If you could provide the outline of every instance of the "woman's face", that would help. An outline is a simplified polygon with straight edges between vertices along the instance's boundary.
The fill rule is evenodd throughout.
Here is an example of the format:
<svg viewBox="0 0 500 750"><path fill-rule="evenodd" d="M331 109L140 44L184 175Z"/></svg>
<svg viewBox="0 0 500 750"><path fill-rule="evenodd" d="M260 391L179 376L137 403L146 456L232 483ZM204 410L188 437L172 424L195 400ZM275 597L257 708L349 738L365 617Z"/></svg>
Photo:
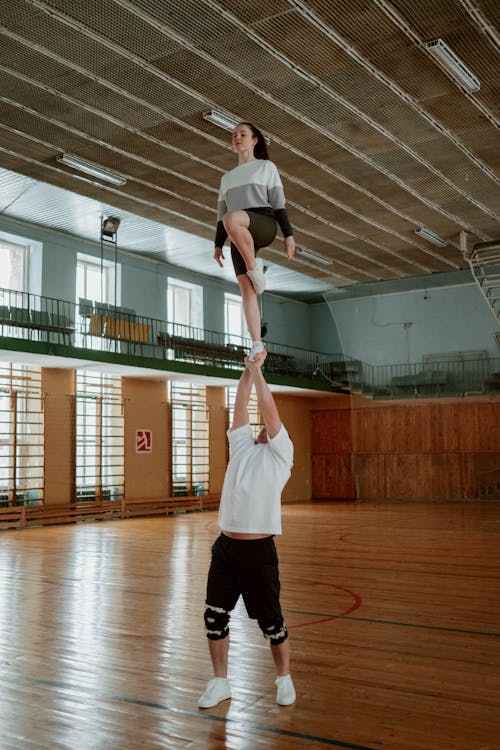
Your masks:
<svg viewBox="0 0 500 750"><path fill-rule="evenodd" d="M234 129L232 137L232 144L235 151L239 152L245 152L252 151L258 140L253 134L251 129L246 124L240 124Z"/></svg>

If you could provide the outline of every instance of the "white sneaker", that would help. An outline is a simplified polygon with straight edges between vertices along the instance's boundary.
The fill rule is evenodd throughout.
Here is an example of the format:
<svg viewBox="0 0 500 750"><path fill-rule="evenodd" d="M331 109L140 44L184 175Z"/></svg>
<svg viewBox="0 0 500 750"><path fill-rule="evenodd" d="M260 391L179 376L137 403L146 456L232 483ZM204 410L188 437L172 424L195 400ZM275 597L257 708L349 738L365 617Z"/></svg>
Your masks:
<svg viewBox="0 0 500 750"><path fill-rule="evenodd" d="M260 341L253 341L252 344L250 351L248 356L249 360L253 362L255 359L255 355L259 353L264 352L266 351L263 342L259 340Z"/></svg>
<svg viewBox="0 0 500 750"><path fill-rule="evenodd" d="M250 279L255 289L257 296L263 293L266 285L263 267L263 260L257 257L255 268L247 271L247 275Z"/></svg>
<svg viewBox="0 0 500 750"><path fill-rule="evenodd" d="M296 693L292 679L290 675L278 677L275 681L277 688L276 702L280 705L292 705L296 699Z"/></svg>
<svg viewBox="0 0 500 750"><path fill-rule="evenodd" d="M209 708L214 707L224 700L231 698L231 689L227 678L214 678L209 681L205 690L198 700L198 708Z"/></svg>

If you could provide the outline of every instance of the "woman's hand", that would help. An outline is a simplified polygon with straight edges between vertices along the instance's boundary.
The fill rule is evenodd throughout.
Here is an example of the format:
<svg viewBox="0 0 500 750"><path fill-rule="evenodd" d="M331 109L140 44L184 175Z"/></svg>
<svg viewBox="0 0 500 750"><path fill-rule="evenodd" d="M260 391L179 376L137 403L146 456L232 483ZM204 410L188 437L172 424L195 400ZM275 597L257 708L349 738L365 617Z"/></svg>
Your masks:
<svg viewBox="0 0 500 750"><path fill-rule="evenodd" d="M293 235L286 237L284 240L285 249L288 259L292 259L294 257L295 253L295 240Z"/></svg>
<svg viewBox="0 0 500 750"><path fill-rule="evenodd" d="M222 268L223 266L222 260L226 259L225 258L222 248L218 247L216 247L214 251L214 258L220 267Z"/></svg>

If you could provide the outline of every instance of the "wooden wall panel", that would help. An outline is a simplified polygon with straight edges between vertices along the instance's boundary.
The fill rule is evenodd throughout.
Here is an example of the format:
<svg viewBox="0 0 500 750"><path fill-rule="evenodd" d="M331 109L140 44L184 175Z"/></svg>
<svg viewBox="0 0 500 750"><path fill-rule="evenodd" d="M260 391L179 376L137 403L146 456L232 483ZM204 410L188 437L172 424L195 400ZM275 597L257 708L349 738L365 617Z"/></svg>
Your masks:
<svg viewBox="0 0 500 750"><path fill-rule="evenodd" d="M500 473L500 401L466 402L462 400L454 403L410 403L352 409L350 420L344 410L332 410L312 413L312 435L313 497L335 497L340 489L344 490L352 483L359 499L397 499L401 500L471 498L483 496L490 486L497 486ZM352 447L351 477L346 476L347 463L339 463L338 458L345 457L350 443ZM343 439L337 432L342 428L347 431ZM342 472L341 479L335 476L335 471ZM335 432L335 439L327 438Z"/></svg>
<svg viewBox="0 0 500 750"><path fill-rule="evenodd" d="M352 410L352 446L354 452L368 453L381 451L409 453L418 452L451 452L496 451L500 449L500 407L498 401L482 404L430 404L368 408ZM327 416L333 412L322 412L322 429L328 433Z"/></svg>
<svg viewBox="0 0 500 750"><path fill-rule="evenodd" d="M312 474L313 478L312 491L312 497L315 499L356 499L357 495L352 468L352 459L350 455L324 455L312 457Z"/></svg>
<svg viewBox="0 0 500 750"><path fill-rule="evenodd" d="M377 454L372 453L368 454L355 454L353 457L353 478L357 491L357 498L375 497L378 499L386 499L387 495L386 473L386 455L383 453Z"/></svg>
<svg viewBox="0 0 500 750"><path fill-rule="evenodd" d="M352 411L345 409L334 409L336 410L318 411L313 412L314 416L311 434L311 449L313 454L332 453L344 454L346 453L351 454L352 450Z"/></svg>

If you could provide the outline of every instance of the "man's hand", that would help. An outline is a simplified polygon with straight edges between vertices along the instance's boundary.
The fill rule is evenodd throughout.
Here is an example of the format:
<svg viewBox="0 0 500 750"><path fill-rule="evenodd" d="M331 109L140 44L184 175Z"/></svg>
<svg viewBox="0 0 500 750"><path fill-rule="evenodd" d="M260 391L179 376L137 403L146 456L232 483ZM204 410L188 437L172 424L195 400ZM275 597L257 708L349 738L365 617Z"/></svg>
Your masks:
<svg viewBox="0 0 500 750"><path fill-rule="evenodd" d="M246 356L245 361L246 368L244 372L248 373L250 382L254 385L257 397L259 409L269 438L272 439L279 433L282 425L278 411L271 392L262 371L262 366L268 353L264 351L255 355L255 359L252 363Z"/></svg>
<svg viewBox="0 0 500 750"><path fill-rule="evenodd" d="M267 356L267 351L263 351L256 354L254 360L250 361L247 355L244 360L246 367L250 372L255 371L261 369L265 360Z"/></svg>
<svg viewBox="0 0 500 750"><path fill-rule="evenodd" d="M225 258L222 248L216 247L214 251L214 258L220 267L222 268L223 266L222 260L226 259Z"/></svg>

